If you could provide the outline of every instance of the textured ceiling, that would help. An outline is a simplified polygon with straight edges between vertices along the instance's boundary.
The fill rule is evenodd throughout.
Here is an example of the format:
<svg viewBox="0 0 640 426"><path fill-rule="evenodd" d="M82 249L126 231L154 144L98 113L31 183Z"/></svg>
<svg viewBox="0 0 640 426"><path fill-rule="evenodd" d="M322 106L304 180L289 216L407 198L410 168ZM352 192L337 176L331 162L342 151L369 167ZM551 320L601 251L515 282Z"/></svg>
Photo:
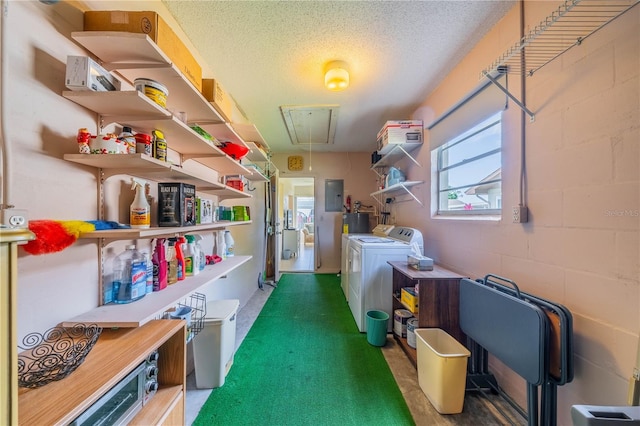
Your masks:
<svg viewBox="0 0 640 426"><path fill-rule="evenodd" d="M200 1L162 0L214 74L204 76L218 79L261 133L273 152L307 151L309 146L292 146L280 110L282 105L339 104L340 109L334 145L313 146L313 151L374 151L376 135L386 120L407 119L447 73L493 25L515 4L517 0L501 1ZM331 60L345 60L350 68L351 86L344 92L328 92L323 85L323 67Z"/></svg>

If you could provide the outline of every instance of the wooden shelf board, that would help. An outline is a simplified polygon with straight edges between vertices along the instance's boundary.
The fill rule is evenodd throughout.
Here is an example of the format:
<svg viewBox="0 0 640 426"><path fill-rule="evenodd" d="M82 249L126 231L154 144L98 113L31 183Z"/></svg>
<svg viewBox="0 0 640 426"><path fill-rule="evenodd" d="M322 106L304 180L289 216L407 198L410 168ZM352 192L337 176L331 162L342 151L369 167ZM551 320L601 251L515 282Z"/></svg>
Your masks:
<svg viewBox="0 0 640 426"><path fill-rule="evenodd" d="M250 123L232 123L231 125L240 136L248 143L257 143L263 147L268 149L269 147L261 134L255 125Z"/></svg>
<svg viewBox="0 0 640 426"><path fill-rule="evenodd" d="M63 91L63 97L72 101L92 111L97 112L105 116L117 115L132 116L155 117L167 118L172 116L171 112L161 107L139 91L133 90L127 91L111 91L105 92L83 91Z"/></svg>
<svg viewBox="0 0 640 426"><path fill-rule="evenodd" d="M252 172L243 166L243 165L227 156L223 157L207 157L196 155L184 157L188 160L193 160L217 171L221 175L250 175Z"/></svg>
<svg viewBox="0 0 640 426"><path fill-rule="evenodd" d="M156 393L143 407L141 411L136 414L129 424L130 426L139 425L144 426L161 424L163 418L167 413L183 396L184 391L182 385L175 385L160 388Z"/></svg>
<svg viewBox="0 0 640 426"><path fill-rule="evenodd" d="M203 129L213 136L220 142L229 142L249 148L243 138L232 128L230 124L226 123L216 123L212 124L202 123L196 123Z"/></svg>
<svg viewBox="0 0 640 426"><path fill-rule="evenodd" d="M245 158L253 162L269 162L267 154L264 150L260 148L253 142L247 142L247 146L250 148L250 152L246 156Z"/></svg>
<svg viewBox="0 0 640 426"><path fill-rule="evenodd" d="M178 112L187 110L189 122L212 123L221 123L225 121L220 115L193 84L189 81L171 61L146 34L103 31L72 32L71 37L103 61L103 66L110 70L115 70L131 83L137 78L145 78L155 80L167 87L169 94L167 98L167 109Z"/></svg>
<svg viewBox="0 0 640 426"><path fill-rule="evenodd" d="M127 304L110 304L101 306L63 322L63 326L72 326L77 323L86 323L97 324L103 327L139 327L158 317L170 308L195 292L204 285L226 275L251 259L253 256L235 256L226 259L219 263L208 266L196 276L191 276L158 292L154 292L134 302Z"/></svg>

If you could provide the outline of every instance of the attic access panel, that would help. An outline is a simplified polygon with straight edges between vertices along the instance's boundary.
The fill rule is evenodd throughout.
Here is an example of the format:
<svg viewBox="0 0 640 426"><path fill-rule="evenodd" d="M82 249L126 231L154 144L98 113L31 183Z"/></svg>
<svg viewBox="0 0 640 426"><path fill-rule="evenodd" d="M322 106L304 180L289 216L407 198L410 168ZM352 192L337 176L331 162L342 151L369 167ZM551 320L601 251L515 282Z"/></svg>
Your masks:
<svg viewBox="0 0 640 426"><path fill-rule="evenodd" d="M307 145L311 144L326 145L334 143L335 134L338 115L339 105L293 105L289 106L280 106L282 114L292 144L297 145Z"/></svg>

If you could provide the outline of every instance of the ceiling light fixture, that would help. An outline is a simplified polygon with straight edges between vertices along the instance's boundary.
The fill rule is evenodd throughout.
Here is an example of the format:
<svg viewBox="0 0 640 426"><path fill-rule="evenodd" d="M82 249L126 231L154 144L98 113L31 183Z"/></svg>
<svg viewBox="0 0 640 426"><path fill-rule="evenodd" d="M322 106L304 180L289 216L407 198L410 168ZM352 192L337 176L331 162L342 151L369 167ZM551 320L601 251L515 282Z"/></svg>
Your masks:
<svg viewBox="0 0 640 426"><path fill-rule="evenodd" d="M343 61L331 61L326 65L325 70L325 86L328 90L335 91L341 91L345 89L349 86L349 73L347 64Z"/></svg>

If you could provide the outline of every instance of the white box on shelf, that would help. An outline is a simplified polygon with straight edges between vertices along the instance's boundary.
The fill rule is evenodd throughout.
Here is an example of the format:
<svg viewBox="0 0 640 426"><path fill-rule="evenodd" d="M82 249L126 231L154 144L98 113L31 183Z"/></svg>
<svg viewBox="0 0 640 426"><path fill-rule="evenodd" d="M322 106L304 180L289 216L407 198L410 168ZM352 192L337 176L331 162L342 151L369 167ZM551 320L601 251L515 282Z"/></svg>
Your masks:
<svg viewBox="0 0 640 426"><path fill-rule="evenodd" d="M423 140L423 124L422 120L397 120L395 121L387 121L383 127L378 133L377 138L377 151L379 155L383 155L391 151L394 146L408 144L411 146L416 146L422 144Z"/></svg>
<svg viewBox="0 0 640 426"><path fill-rule="evenodd" d="M67 57L65 84L68 89L74 91L119 91L121 87L120 81L111 74L96 62L87 56L70 56Z"/></svg>

